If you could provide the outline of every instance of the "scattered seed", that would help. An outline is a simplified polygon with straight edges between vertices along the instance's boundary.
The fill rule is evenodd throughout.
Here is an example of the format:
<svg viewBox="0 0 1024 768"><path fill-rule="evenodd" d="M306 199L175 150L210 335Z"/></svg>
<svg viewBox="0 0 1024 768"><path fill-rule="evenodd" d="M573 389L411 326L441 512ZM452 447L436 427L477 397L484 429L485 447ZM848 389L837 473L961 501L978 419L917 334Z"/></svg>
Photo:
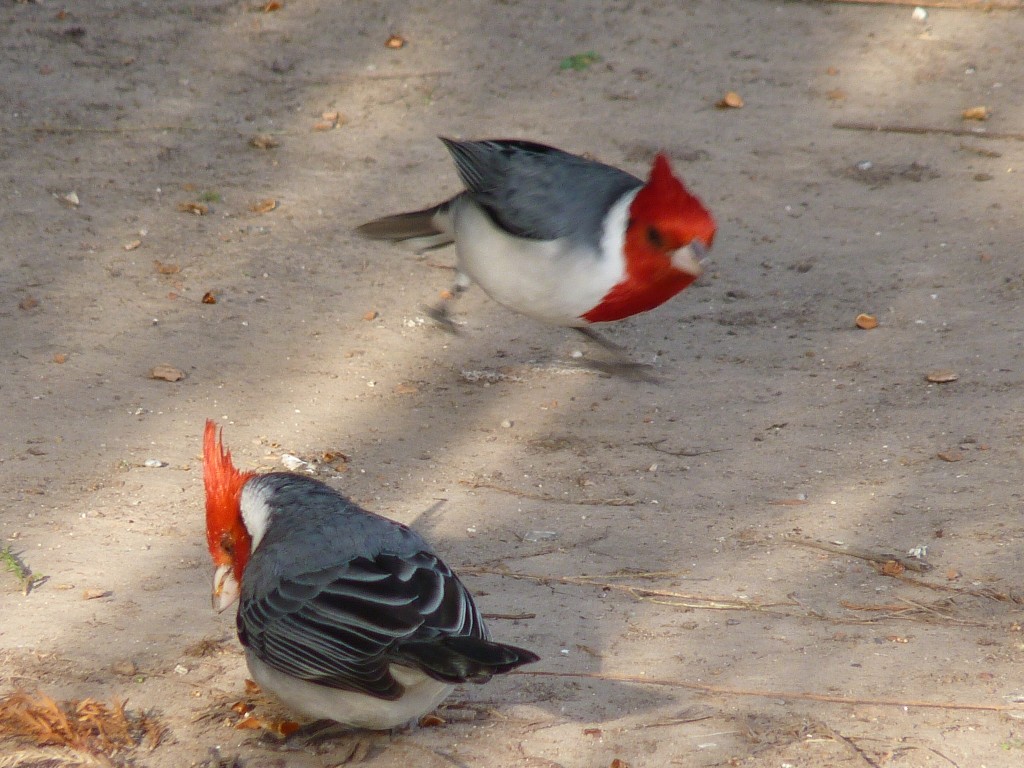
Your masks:
<svg viewBox="0 0 1024 768"><path fill-rule="evenodd" d="M141 239L136 239L124 244L123 249L126 251L133 251L140 247L142 243Z"/></svg>
<svg viewBox="0 0 1024 768"><path fill-rule="evenodd" d="M149 373L150 378L172 382L176 382L185 378L185 373L179 369L167 364L159 364L151 369Z"/></svg>
<svg viewBox="0 0 1024 768"><path fill-rule="evenodd" d="M856 326L865 330L875 329L878 325L878 321L876 316L864 313L860 313L855 319Z"/></svg>
<svg viewBox="0 0 1024 768"><path fill-rule="evenodd" d="M980 105L965 109L962 113L962 119L966 120L983 121L988 120L991 115L990 111L986 106Z"/></svg>
<svg viewBox="0 0 1024 768"><path fill-rule="evenodd" d="M716 106L721 109L728 109L732 108L736 109L744 107L744 102L742 98L737 92L729 91L717 102Z"/></svg>
<svg viewBox="0 0 1024 768"><path fill-rule="evenodd" d="M256 148L266 150L272 149L277 147L281 144L275 137L269 134L258 134L249 139L249 144Z"/></svg>
<svg viewBox="0 0 1024 768"><path fill-rule="evenodd" d="M403 36L397 34L393 34L385 41L385 47L395 50L403 48L407 42Z"/></svg>
<svg viewBox="0 0 1024 768"><path fill-rule="evenodd" d="M934 383L948 383L957 381L959 377L958 374L950 370L937 370L929 373L926 376L927 381Z"/></svg>

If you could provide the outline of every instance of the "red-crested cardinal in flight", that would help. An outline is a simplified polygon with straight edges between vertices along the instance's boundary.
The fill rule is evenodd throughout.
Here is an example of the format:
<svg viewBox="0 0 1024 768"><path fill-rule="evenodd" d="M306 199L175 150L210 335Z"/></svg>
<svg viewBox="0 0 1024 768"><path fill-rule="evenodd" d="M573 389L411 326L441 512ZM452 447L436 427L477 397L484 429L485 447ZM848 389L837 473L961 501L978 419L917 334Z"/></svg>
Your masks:
<svg viewBox="0 0 1024 768"><path fill-rule="evenodd" d="M204 437L204 469L208 547L214 563L213 606L220 612L238 600L237 629L253 679L298 714L361 728L386 729L401 725L434 709L459 682L481 683L539 658L528 650L492 641L469 591L420 535L405 526L364 510L319 480L284 472L258 474L236 470L213 422L207 420Z"/></svg>
<svg viewBox="0 0 1024 768"><path fill-rule="evenodd" d="M662 153L655 157L647 183L625 171L541 144L519 140L457 141L441 138L453 158L466 191L432 208L381 218L358 227L356 231L368 238L408 242L420 251L455 243L457 252L457 278L453 296L475 282L497 303L547 324L577 328L593 339L590 324L616 321L657 307L684 289L702 274L701 262L714 240L717 224L699 199L686 190ZM445 307L432 312L435 318L450 325Z"/></svg>

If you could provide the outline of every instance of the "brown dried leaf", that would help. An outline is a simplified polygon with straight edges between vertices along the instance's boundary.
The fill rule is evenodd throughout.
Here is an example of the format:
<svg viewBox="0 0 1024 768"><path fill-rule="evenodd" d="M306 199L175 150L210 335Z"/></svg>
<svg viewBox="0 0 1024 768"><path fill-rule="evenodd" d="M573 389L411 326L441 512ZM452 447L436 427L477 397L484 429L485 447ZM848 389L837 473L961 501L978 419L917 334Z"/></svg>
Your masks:
<svg viewBox="0 0 1024 768"><path fill-rule="evenodd" d="M178 211L185 213L190 213L201 216L206 215L209 211L207 204L192 201L180 202L177 207Z"/></svg>
<svg viewBox="0 0 1024 768"><path fill-rule="evenodd" d="M111 591L107 590L95 588L88 588L83 590L82 597L83 600L89 600L102 598L111 595Z"/></svg>
<svg viewBox="0 0 1024 768"><path fill-rule="evenodd" d="M208 291L201 297L201 302L204 304L217 304L217 299L215 293L212 291Z"/></svg>
<svg viewBox="0 0 1024 768"><path fill-rule="evenodd" d="M960 578L962 575L960 571L951 568L946 572L945 576L948 581L954 581Z"/></svg>
<svg viewBox="0 0 1024 768"><path fill-rule="evenodd" d="M583 728L583 735L594 736L600 737L604 734L601 728L593 727Z"/></svg>
<svg viewBox="0 0 1024 768"><path fill-rule="evenodd" d="M956 381L959 377L958 374L950 370L937 370L929 373L926 376L927 381L934 383L948 383Z"/></svg>
<svg viewBox="0 0 1024 768"><path fill-rule="evenodd" d="M260 149L267 150L275 148L280 145L279 141L273 136L269 134L257 134L250 139L249 144L254 147Z"/></svg>
<svg viewBox="0 0 1024 768"><path fill-rule="evenodd" d="M965 109L962 113L962 119L966 120L983 121L988 120L991 115L990 111L986 106L980 105Z"/></svg>
<svg viewBox="0 0 1024 768"><path fill-rule="evenodd" d="M428 714L421 717L418 724L422 728L427 728L444 726L446 722L444 719L434 714Z"/></svg>
<svg viewBox="0 0 1024 768"><path fill-rule="evenodd" d="M250 702L243 700L239 700L230 705L231 711L243 717L249 714L253 710L253 706Z"/></svg>
<svg viewBox="0 0 1024 768"><path fill-rule="evenodd" d="M19 309L27 311L35 308L39 305L39 301L30 295L26 295L18 304Z"/></svg>
<svg viewBox="0 0 1024 768"><path fill-rule="evenodd" d="M154 262L154 267L157 273L167 275L178 274L181 270L180 265L169 263L165 263L155 259Z"/></svg>
<svg viewBox="0 0 1024 768"><path fill-rule="evenodd" d="M905 572L906 568L903 564L896 560L890 560L881 565L881 574L888 576L897 576L901 575Z"/></svg>
<svg viewBox="0 0 1024 768"><path fill-rule="evenodd" d="M860 329L868 330L876 328L879 324L876 316L864 313L860 313L855 319L855 323Z"/></svg>
<svg viewBox="0 0 1024 768"><path fill-rule="evenodd" d="M126 251L131 251L135 250L140 247L142 243L141 239L136 239L124 244L123 249Z"/></svg>
<svg viewBox="0 0 1024 768"><path fill-rule="evenodd" d="M946 462L958 462L964 460L964 454L956 451L949 451L947 452L939 452L937 455L938 458Z"/></svg>
<svg viewBox="0 0 1024 768"><path fill-rule="evenodd" d="M631 768L629 763L618 758L614 758L610 764L610 768Z"/></svg>
<svg viewBox="0 0 1024 768"><path fill-rule="evenodd" d="M254 681L247 678L244 683L245 690L247 694L252 695L257 695L261 693L261 689L259 685Z"/></svg>
<svg viewBox="0 0 1024 768"><path fill-rule="evenodd" d="M240 730L256 730L264 728L264 722L259 717L252 715L248 715L234 724L234 728Z"/></svg>
<svg viewBox="0 0 1024 768"><path fill-rule="evenodd" d="M179 369L167 364L160 364L155 366L151 369L149 374L152 379L162 380L172 382L176 382L185 378L185 373Z"/></svg>
<svg viewBox="0 0 1024 768"><path fill-rule="evenodd" d="M62 364L66 362L69 356L65 353L55 353L52 359L54 363L58 364Z"/></svg>
<svg viewBox="0 0 1024 768"><path fill-rule="evenodd" d="M719 101L716 105L718 108L725 109L733 108L737 109L744 107L744 102L742 98L738 93L729 90Z"/></svg>
<svg viewBox="0 0 1024 768"><path fill-rule="evenodd" d="M403 36L396 34L392 34L385 43L386 48L397 50L404 47L407 41Z"/></svg>
<svg viewBox="0 0 1024 768"><path fill-rule="evenodd" d="M269 13L277 11L283 8L283 2L280 0L269 0L261 7L261 11L265 13Z"/></svg>
<svg viewBox="0 0 1024 768"><path fill-rule="evenodd" d="M275 199L265 199L251 205L250 209L253 213L262 214L268 213L274 210L279 206Z"/></svg>
<svg viewBox="0 0 1024 768"><path fill-rule="evenodd" d="M404 383L399 383L395 388L395 393L400 395L407 394L414 394L419 392L419 388L415 385Z"/></svg>

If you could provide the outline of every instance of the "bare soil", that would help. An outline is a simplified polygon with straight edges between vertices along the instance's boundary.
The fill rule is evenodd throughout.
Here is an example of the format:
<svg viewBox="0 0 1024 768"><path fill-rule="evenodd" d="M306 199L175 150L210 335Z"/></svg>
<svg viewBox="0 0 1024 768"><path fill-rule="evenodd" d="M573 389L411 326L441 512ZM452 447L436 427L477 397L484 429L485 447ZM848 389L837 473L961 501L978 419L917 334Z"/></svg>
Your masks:
<svg viewBox="0 0 1024 768"><path fill-rule="evenodd" d="M229 704L249 697L232 616L211 613L203 524L199 437L206 417L218 419L241 467L279 469L285 452L316 463L319 475L368 507L418 527L476 591L497 637L535 649L544 659L521 674L456 691L439 727L370 736L366 766L721 766L1021 766L1024 756L1021 466L1024 455L1024 271L1021 260L1023 142L960 134L975 128L1011 135L1024 127L1023 19L1019 13L937 10L915 21L909 7L739 0L558 3L287 0L273 13L256 0L60 3L49 0L0 8L0 234L0 382L5 440L0 448L0 539L40 581L26 596L16 575L0 572L0 693L41 689L58 699L127 699L129 711L150 711L170 729L160 746L114 757L154 768L220 764L334 766L346 758L344 743L321 755L278 752L235 723ZM653 153L663 149L721 224L709 274L664 307L606 330L637 359L654 364L660 385L605 377L571 367L577 336L514 316L474 290L460 301L458 337L433 329L421 312L450 282L451 251L416 256L351 234L365 219L435 203L459 188L439 136L533 138L645 174ZM814 545L910 559L914 549L931 571L906 571ZM42 765L20 743L0 743L0 765ZM918 133L847 131L837 121L925 128ZM176 382L149 378L160 363L185 374ZM743 97L743 108L715 108L728 90ZM992 111L984 124L960 118L976 105ZM600 59L561 69L569 56L591 52ZM873 331L854 326L860 312L878 317ZM944 369L958 378L941 384L925 378ZM261 133L279 146L252 146Z"/></svg>

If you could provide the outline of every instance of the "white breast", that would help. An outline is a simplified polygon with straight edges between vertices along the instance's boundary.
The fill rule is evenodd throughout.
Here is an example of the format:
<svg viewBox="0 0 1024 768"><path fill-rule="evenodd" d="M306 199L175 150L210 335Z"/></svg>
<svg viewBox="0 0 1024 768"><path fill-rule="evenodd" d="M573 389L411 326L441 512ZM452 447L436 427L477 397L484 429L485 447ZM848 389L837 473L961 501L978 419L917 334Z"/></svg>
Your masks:
<svg viewBox="0 0 1024 768"><path fill-rule="evenodd" d="M581 245L572 245L567 240L537 241L512 236L497 227L487 215L466 196L459 199L452 212L455 228L459 268L496 301L511 309L546 323L564 326L584 326L588 324L581 316L596 306L625 275L623 248L628 210L635 193L631 193L616 203L607 215L599 252Z"/></svg>
<svg viewBox="0 0 1024 768"><path fill-rule="evenodd" d="M274 695L292 711L316 719L327 719L355 727L377 730L384 730L404 725L435 709L451 692L454 686L433 679L414 669L394 665L390 668L393 675L407 690L398 701L387 701L364 694L325 687L292 677L268 666L247 649L246 654L247 663L253 678L263 690Z"/></svg>

